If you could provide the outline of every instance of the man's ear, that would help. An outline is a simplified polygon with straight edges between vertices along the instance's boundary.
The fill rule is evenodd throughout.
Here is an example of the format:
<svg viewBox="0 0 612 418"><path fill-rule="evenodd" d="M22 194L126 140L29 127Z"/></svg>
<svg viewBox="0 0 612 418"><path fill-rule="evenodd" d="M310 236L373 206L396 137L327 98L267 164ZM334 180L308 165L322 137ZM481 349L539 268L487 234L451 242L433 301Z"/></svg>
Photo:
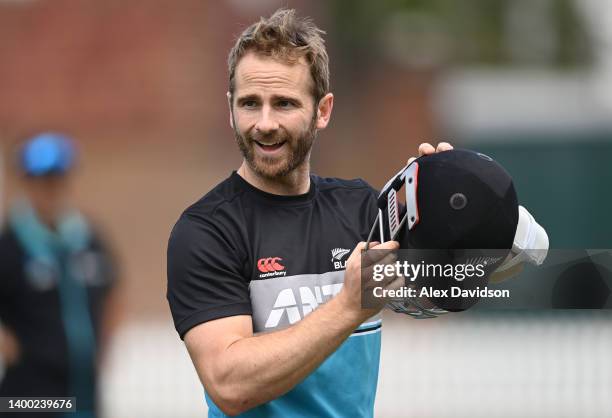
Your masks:
<svg viewBox="0 0 612 418"><path fill-rule="evenodd" d="M334 97L332 93L327 93L324 97L320 99L317 108L317 116L316 129L324 129L328 125L331 115L333 107L333 103Z"/></svg>
<svg viewBox="0 0 612 418"><path fill-rule="evenodd" d="M230 126L233 130L234 128L233 115L232 100L232 96L230 92L228 91L226 94L228 102L229 110L229 120Z"/></svg>

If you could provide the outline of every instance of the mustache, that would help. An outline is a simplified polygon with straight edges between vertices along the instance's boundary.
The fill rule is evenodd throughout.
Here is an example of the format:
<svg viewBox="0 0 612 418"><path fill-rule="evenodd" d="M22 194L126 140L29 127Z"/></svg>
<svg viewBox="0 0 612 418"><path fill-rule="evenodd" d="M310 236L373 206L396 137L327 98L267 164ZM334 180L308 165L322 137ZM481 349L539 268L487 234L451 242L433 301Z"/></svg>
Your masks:
<svg viewBox="0 0 612 418"><path fill-rule="evenodd" d="M249 141L266 142L270 141L275 142L289 141L292 138L285 132L279 131L274 133L264 134L259 133L255 131L253 132L248 132L245 136Z"/></svg>

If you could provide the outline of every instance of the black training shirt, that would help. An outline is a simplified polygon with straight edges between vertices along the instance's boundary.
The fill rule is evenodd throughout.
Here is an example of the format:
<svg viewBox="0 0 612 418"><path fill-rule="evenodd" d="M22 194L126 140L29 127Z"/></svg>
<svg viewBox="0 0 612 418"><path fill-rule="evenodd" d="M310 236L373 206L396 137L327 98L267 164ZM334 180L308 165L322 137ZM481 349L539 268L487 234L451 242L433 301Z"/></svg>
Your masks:
<svg viewBox="0 0 612 418"><path fill-rule="evenodd" d="M170 238L168 252L168 298L176 329L182 338L189 329L203 322L235 315L254 315L254 332L279 328L295 322L295 312L289 310L278 321L270 316L278 300L275 294L290 277L308 275L322 275L344 270L346 260L359 241L365 241L376 215L376 192L363 180L344 180L311 176L311 186L308 193L296 196L273 195L254 188L235 172L231 176L186 210L175 225ZM314 299L311 306L331 298L339 289L330 289L324 279L314 279L320 285L309 291L295 289ZM302 308L300 318L305 315Z"/></svg>

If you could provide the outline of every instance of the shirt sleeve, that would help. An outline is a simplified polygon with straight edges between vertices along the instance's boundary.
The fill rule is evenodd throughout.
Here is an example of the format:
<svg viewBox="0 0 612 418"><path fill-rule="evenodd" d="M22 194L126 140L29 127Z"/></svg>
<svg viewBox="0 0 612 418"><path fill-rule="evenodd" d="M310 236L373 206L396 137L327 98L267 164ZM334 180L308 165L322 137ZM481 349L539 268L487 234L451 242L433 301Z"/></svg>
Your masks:
<svg viewBox="0 0 612 418"><path fill-rule="evenodd" d="M7 229L0 231L0 322L6 319L10 310L11 300L13 296L13 292L15 277L19 267L19 255Z"/></svg>
<svg viewBox="0 0 612 418"><path fill-rule="evenodd" d="M243 252L218 226L203 220L193 220L184 215L176 224L170 236L167 257L167 297L176 329L182 339L187 331L198 324L225 317L240 315L251 315L252 311L249 294L248 283L243 273Z"/></svg>
<svg viewBox="0 0 612 418"><path fill-rule="evenodd" d="M100 270L101 276L100 283L100 287L107 291L108 291L117 286L121 273L117 257L113 247L109 243L105 236L101 233L99 229L95 229L91 241L91 249L100 256Z"/></svg>
<svg viewBox="0 0 612 418"><path fill-rule="evenodd" d="M366 208L366 215L365 219L367 220L367 231L362 240L366 241L372 228L377 220L378 212L378 204L377 206L379 191L373 188L370 184L363 180L362 181L368 192L368 202ZM376 226L371 241L380 241L380 235L378 226Z"/></svg>

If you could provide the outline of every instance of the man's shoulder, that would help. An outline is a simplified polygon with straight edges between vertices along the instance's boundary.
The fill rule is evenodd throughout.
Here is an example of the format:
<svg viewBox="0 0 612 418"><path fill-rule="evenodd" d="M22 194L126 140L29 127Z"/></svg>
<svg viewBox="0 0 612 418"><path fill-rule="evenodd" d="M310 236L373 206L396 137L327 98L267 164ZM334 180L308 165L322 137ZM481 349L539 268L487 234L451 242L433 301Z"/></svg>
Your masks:
<svg viewBox="0 0 612 418"><path fill-rule="evenodd" d="M198 200L186 208L179 219L191 219L189 220L204 222L215 217L216 213L222 208L226 209L231 208L232 205L242 192L235 184L231 176L219 183Z"/></svg>
<svg viewBox="0 0 612 418"><path fill-rule="evenodd" d="M1 258L0 264L6 267L10 264L12 265L20 263L23 257L24 252L15 234L9 224L5 224L0 231L0 260Z"/></svg>
<svg viewBox="0 0 612 418"><path fill-rule="evenodd" d="M320 191L325 192L333 191L333 190L360 191L369 194L377 195L377 191L364 180L360 178L350 179L344 179L333 177L321 177L313 174L312 178Z"/></svg>
<svg viewBox="0 0 612 418"><path fill-rule="evenodd" d="M7 223L0 227L0 253L6 253L10 250L19 248L18 242L14 232L10 225Z"/></svg>
<svg viewBox="0 0 612 418"><path fill-rule="evenodd" d="M227 235L228 230L235 226L234 221L240 217L239 209L236 205L237 199L242 193L233 180L232 175L219 183L197 201L186 208L181 214L172 229L170 239L181 237L179 240L188 239L199 239L201 231L209 234L212 232L223 236Z"/></svg>

